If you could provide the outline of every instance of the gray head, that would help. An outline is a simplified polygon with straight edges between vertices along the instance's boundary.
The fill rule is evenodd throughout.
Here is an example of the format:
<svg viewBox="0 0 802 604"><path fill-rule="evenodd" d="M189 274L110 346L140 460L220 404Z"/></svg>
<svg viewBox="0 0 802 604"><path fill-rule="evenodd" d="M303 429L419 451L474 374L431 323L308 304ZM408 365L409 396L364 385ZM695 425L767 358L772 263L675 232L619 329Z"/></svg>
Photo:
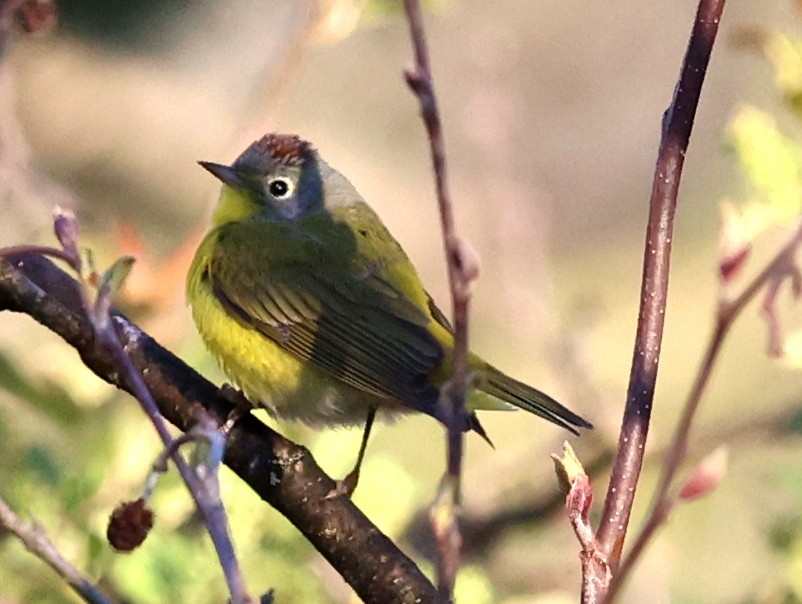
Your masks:
<svg viewBox="0 0 802 604"><path fill-rule="evenodd" d="M323 209L323 184L321 176L321 168L327 173L332 171L319 157L311 144L294 135L286 135L271 133L250 145L231 166L201 161L201 165L226 185L250 194L254 203L258 206L258 213L270 219L289 220Z"/></svg>

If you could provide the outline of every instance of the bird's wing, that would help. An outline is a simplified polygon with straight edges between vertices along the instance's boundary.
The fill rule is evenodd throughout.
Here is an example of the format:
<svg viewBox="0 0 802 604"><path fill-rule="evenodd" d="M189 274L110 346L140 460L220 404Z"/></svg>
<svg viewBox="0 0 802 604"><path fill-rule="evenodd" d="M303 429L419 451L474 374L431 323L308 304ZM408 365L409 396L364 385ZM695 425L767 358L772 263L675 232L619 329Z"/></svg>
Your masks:
<svg viewBox="0 0 802 604"><path fill-rule="evenodd" d="M403 292L409 281L421 291L413 291L413 298L425 295L406 256L395 247L379 261L373 262L370 250L360 247L359 235L332 222L321 236L320 225L311 233L290 223L260 224L258 219L227 225L221 229L209 268L209 276L215 295L230 312L299 358L313 363L333 376L359 389L397 400L413 409L432 414L438 391L430 383L429 374L442 358L444 349L428 328L431 318L425 303L420 307Z"/></svg>
<svg viewBox="0 0 802 604"><path fill-rule="evenodd" d="M436 304L434 300L428 292L426 292L427 306L433 319L449 333L453 334L454 330L449 320L446 316Z"/></svg>

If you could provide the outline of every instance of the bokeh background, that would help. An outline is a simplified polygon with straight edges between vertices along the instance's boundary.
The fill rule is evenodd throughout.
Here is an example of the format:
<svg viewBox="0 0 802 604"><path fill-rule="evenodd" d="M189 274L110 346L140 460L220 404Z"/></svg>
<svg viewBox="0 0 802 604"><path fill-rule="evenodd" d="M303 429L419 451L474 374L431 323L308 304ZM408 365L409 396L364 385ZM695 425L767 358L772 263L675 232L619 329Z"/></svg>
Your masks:
<svg viewBox="0 0 802 604"><path fill-rule="evenodd" d="M158 340L218 383L225 380L199 341L183 299L183 275L215 201L218 183L194 163L200 159L226 163L266 131L294 132L313 142L326 159L351 179L408 251L434 297L449 306L426 136L401 74L411 55L406 23L397 2L356 0L107 2L58 1L59 25L46 33L5 37L0 66L0 245L53 242L49 218L55 202L75 208L100 266L127 252L139 258L120 305ZM481 256L482 273L473 293L472 347L495 364L547 391L595 422L597 430L571 442L592 469L600 508L624 402L637 313L644 228L662 114L670 100L695 10L693 0L599 3L436 0L427 3L427 22L459 228ZM147 542L132 555L112 554L103 537L108 516L118 501L137 497L159 444L136 404L90 374L68 346L26 318L0 312L0 494L21 513L39 519L66 556L126 602L224 601L224 584L189 498L173 475L162 480L154 498L157 525ZM694 431L688 467L722 443L729 448L729 468L717 491L676 511L639 565L621 602L802 603L802 423L794 421L802 399L798 354L779 360L766 356L767 330L755 302L738 322L722 353ZM773 181L755 179L755 161L770 174L777 149L786 151L789 196L800 201L797 99L794 86L802 77L791 43L802 34L802 11L792 0L764 0L727 6L686 162L675 236L670 299L648 457L630 534L638 531L667 442L707 341L721 287L718 276L722 200L741 208L771 196ZM466 567L459 580L460 603L553 604L578 601L578 545L562 513L549 453L558 451L566 434L532 417L509 413L481 418L497 448L468 437L465 485ZM432 547L420 518L435 494L444 459L444 432L430 418L410 418L375 432L355 502L428 571ZM223 483L236 543L252 594L275 588L279 602L352 602L356 596L290 525L224 470ZM76 598L12 537L0 535L0 602L73 602ZM335 477L346 473L355 456L360 433L278 425L279 430L310 447L320 463ZM738 289L783 240L788 226L778 219L756 242ZM779 307L788 334L801 326L799 307L783 295ZM764 144L760 135L778 132L788 138Z"/></svg>

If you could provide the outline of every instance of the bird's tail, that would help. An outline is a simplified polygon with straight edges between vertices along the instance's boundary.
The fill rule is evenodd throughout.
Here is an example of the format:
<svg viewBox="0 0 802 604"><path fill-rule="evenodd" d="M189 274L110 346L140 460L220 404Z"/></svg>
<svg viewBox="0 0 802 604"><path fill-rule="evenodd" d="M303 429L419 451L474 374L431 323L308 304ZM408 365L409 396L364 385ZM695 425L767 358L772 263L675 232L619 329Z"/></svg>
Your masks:
<svg viewBox="0 0 802 604"><path fill-rule="evenodd" d="M477 386L480 390L494 397L514 406L530 412L572 432L578 434L577 428L585 428L589 429L593 427L591 423L568 409L546 394L512 378L488 365L482 373L482 382Z"/></svg>

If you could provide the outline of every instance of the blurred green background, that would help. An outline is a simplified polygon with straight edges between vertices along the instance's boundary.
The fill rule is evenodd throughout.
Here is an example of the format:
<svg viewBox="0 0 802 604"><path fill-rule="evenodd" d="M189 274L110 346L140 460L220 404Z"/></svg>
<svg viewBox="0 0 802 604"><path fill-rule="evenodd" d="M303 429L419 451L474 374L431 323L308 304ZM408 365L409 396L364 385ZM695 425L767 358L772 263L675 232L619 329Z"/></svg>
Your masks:
<svg viewBox="0 0 802 604"><path fill-rule="evenodd" d="M400 74L411 57L407 26L396 2L358 0L107 2L59 1L60 25L48 34L11 36L4 45L0 73L0 243L49 242L52 204L74 206L101 266L125 252L138 255L122 305L150 333L212 379L224 380L195 333L182 295L185 268L215 200L218 184L194 163L201 159L226 163L266 131L294 132L313 142L327 160L350 178L406 248L435 298L449 306L427 142L417 107ZM599 508L607 481L606 459L617 438L635 332L645 219L662 113L670 100L695 10L693 0L600 3L436 0L427 3L427 23L459 227L481 256L482 273L473 293L472 347L493 363L552 394L596 423L597 431L572 441L582 459L601 468L594 478ZM185 490L172 475L161 482L154 498L156 526L146 544L131 555L113 554L103 539L108 516L118 501L137 497L159 444L135 403L89 374L69 347L27 318L0 312L0 494L22 514L37 517L70 560L128 602L224 601L224 583ZM717 299L721 201L752 209L776 192L775 176L785 178L786 212L760 230L746 272L748 278L778 246L801 200L798 91L802 91L801 12L792 0L765 0L727 6L687 157L675 234L670 299L648 458L630 534L637 530L653 488L660 459L710 333ZM678 508L635 572L621 602L802 603L802 459L797 416L802 396L798 352L783 361L767 358L767 332L755 302L736 325L715 370L693 435L688 467L723 442L729 446L729 471L713 495ZM578 545L563 515L549 456L568 434L523 414L486 414L481 418L497 449L468 436L465 485L467 567L460 577L460 603L576 603L579 589ZM355 502L429 572L430 544L418 520L434 495L444 462L444 433L430 418L410 418L375 432ZM222 479L236 544L252 594L275 588L279 602L355 602L345 582L279 517L225 470ZM14 539L0 534L0 602L73 602L76 598ZM318 460L335 477L347 472L358 448L358 431L317 432L297 425L278 425L279 430L310 447ZM789 334L802 326L798 306L782 296L779 310ZM749 123L748 105L765 117ZM789 161L774 173L774 160L781 154Z"/></svg>

